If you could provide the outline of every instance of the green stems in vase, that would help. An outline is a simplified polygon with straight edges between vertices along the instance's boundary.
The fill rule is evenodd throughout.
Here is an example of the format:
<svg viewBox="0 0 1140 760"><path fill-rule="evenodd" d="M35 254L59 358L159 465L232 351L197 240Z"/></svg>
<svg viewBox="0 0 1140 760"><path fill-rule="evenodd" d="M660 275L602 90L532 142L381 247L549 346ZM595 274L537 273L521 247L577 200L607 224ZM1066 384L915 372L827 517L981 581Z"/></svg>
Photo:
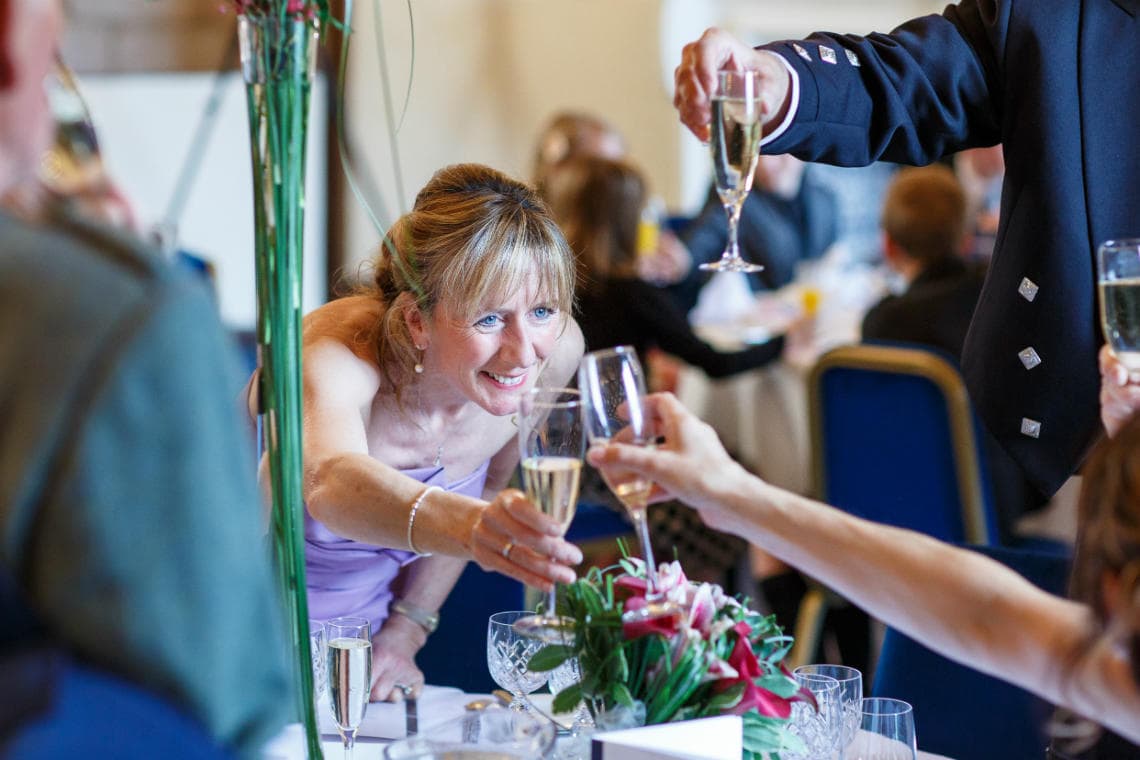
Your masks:
<svg viewBox="0 0 1140 760"><path fill-rule="evenodd" d="M304 563L301 437L301 365L300 342L306 129L318 34L317 22L268 9L240 14L238 28L243 76L247 86L253 183L260 397L264 416L263 430L273 496L271 535L290 631L299 690L297 707L306 729L309 758L322 757L313 701L313 682L309 651L308 619Z"/></svg>

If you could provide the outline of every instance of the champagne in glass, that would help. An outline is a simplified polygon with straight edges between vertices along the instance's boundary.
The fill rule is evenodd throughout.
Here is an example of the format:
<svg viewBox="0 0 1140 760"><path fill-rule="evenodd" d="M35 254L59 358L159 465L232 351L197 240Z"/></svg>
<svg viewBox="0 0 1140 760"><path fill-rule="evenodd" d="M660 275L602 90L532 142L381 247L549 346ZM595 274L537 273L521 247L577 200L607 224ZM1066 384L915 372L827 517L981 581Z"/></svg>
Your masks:
<svg viewBox="0 0 1140 760"><path fill-rule="evenodd" d="M331 620L326 624L328 661L327 669L329 694L333 715L344 745L346 760L351 759L355 742L356 733L363 720L368 705L371 688L371 639L369 622L364 618L343 617Z"/></svg>
<svg viewBox="0 0 1140 760"><path fill-rule="evenodd" d="M583 426L581 397L577 390L565 388L535 388L521 399L518 419L519 433L518 440L524 490L541 511L558 521L564 531L568 528L576 509L582 463L585 451L586 438ZM564 641L573 636L574 620L556 615L557 588L551 588L542 614L524 617L515 623L522 634L547 641Z"/></svg>
<svg viewBox="0 0 1140 760"><path fill-rule="evenodd" d="M726 248L718 262L702 264L700 268L704 270L751 273L763 270L762 266L746 262L739 254L738 230L741 208L751 188L759 155L763 124L761 116L760 84L757 71L720 71L718 77L718 87L711 99L712 115L710 141L716 188L728 218L728 231Z"/></svg>
<svg viewBox="0 0 1140 760"><path fill-rule="evenodd" d="M646 447L655 446L657 434L653 420L645 412L644 400L646 393L643 371L634 349L628 345L585 354L579 367L578 382L585 399L586 432L591 445L603 445L611 441ZM647 604L643 609L625 613L629 618L653 619L680 614L681 610L677 605L664 599L658 588L654 560L647 522L647 506L652 487L651 481L634 472L609 467L601 472L606 484L625 507L635 526L646 566Z"/></svg>
<svg viewBox="0 0 1140 760"><path fill-rule="evenodd" d="M1098 281L1100 293L1100 305L1102 325L1107 343L1119 361L1131 372L1140 371L1140 239L1107 240L1098 249Z"/></svg>

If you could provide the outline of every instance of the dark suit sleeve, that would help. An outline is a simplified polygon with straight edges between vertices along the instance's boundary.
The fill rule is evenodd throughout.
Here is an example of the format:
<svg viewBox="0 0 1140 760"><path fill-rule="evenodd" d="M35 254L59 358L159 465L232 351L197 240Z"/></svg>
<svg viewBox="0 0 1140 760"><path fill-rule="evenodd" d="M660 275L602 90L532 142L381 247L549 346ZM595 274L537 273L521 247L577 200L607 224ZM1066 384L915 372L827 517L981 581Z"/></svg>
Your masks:
<svg viewBox="0 0 1140 760"><path fill-rule="evenodd" d="M28 576L42 618L83 656L166 695L201 721L214 737L250 756L285 723L294 708L293 686L286 664L280 595L272 578L254 475L254 453L238 427L236 366L208 295L194 284L178 280L156 282L144 305L128 313L100 348L100 361L86 380L87 392L65 445L59 474L34 526Z"/></svg>
<svg viewBox="0 0 1140 760"><path fill-rule="evenodd" d="M778 358L782 351L784 342L782 336L762 344L736 352L720 352L696 336L684 316L667 294L651 285L639 281L630 285L629 301L632 317L644 323L646 333L653 336L655 345L664 351L702 369L711 377L720 378L765 365Z"/></svg>
<svg viewBox="0 0 1140 760"><path fill-rule="evenodd" d="M999 69L1009 22L1009 0L964 0L941 14L914 19L888 34L874 33L864 36L818 33L798 42L776 42L764 47L782 55L798 74L800 86L798 109L792 126L764 149L774 153L790 152L806 159L857 167L879 160L922 165L964 148L996 144L1000 139L1002 91ZM831 49L836 62L824 61L821 46Z"/></svg>

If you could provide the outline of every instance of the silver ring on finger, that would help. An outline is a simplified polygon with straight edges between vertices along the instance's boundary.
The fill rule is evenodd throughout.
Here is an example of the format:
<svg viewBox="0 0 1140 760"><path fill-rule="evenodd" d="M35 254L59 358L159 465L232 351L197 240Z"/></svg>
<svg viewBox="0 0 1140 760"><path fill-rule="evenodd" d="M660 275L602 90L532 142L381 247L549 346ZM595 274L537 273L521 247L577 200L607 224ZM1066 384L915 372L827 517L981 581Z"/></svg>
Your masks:
<svg viewBox="0 0 1140 760"><path fill-rule="evenodd" d="M514 542L508 541L503 547L500 553L503 558L509 561L510 557L509 558L510 553L514 546Z"/></svg>
<svg viewBox="0 0 1140 760"><path fill-rule="evenodd" d="M414 687L410 685L399 683L395 683L393 688L399 689L403 694L405 698L411 695L414 689Z"/></svg>

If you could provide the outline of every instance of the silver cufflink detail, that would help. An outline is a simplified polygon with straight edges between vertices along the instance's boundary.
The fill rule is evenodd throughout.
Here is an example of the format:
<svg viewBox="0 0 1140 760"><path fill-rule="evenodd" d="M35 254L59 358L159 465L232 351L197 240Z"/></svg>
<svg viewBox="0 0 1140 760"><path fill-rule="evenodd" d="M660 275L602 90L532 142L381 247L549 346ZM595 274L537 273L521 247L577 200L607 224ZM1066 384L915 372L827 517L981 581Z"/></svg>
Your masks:
<svg viewBox="0 0 1140 760"><path fill-rule="evenodd" d="M819 52L820 58L823 62L831 64L837 64L837 56L835 50L827 46L819 45Z"/></svg>
<svg viewBox="0 0 1140 760"><path fill-rule="evenodd" d="M1018 290L1019 294L1029 302L1033 302L1039 290L1039 286L1027 277L1024 277L1020 283Z"/></svg>
<svg viewBox="0 0 1140 760"><path fill-rule="evenodd" d="M1028 418L1022 418L1020 432L1024 435L1036 439L1040 437L1041 429L1041 422Z"/></svg>
<svg viewBox="0 0 1140 760"><path fill-rule="evenodd" d="M1030 370L1042 363L1042 360L1033 347L1027 347L1018 353L1018 357L1024 366L1026 370Z"/></svg>

